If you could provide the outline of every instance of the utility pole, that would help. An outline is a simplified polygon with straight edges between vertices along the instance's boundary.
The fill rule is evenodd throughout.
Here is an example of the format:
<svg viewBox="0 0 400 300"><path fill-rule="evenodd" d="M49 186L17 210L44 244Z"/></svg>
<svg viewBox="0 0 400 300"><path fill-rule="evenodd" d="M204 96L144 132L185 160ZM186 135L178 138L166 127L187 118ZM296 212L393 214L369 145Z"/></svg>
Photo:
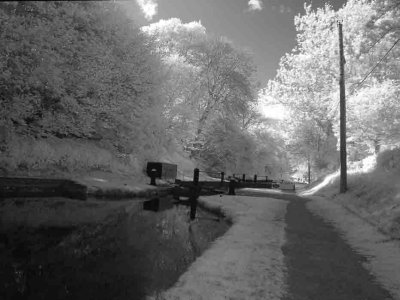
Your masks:
<svg viewBox="0 0 400 300"><path fill-rule="evenodd" d="M339 82L340 88L340 167L341 165L340 174L340 193L345 193L347 190L347 162L346 139L346 110L345 89L344 66L345 62L343 46L343 40L342 25L341 21L338 21L339 39L340 61L340 78Z"/></svg>

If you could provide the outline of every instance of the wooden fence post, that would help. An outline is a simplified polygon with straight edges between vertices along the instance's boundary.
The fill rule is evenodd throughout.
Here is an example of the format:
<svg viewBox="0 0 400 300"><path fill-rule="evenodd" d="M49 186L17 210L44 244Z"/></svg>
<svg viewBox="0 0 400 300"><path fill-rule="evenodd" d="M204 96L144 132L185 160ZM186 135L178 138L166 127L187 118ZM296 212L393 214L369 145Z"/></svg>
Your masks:
<svg viewBox="0 0 400 300"><path fill-rule="evenodd" d="M228 195L235 195L235 179L231 179L229 183L229 188Z"/></svg>
<svg viewBox="0 0 400 300"><path fill-rule="evenodd" d="M200 172L198 168L195 168L194 171L193 181L194 185L196 185L197 186L199 182L199 172Z"/></svg>
<svg viewBox="0 0 400 300"><path fill-rule="evenodd" d="M199 169L197 168L194 169L193 183L193 187L192 194L190 197L190 219L193 220L195 219L197 206L197 200L199 192Z"/></svg>

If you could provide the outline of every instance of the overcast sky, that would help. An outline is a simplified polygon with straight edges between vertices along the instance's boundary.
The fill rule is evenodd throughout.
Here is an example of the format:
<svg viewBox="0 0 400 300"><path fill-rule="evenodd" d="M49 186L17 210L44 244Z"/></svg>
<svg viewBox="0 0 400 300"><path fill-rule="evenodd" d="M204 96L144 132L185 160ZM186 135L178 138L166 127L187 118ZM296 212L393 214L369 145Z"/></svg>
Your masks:
<svg viewBox="0 0 400 300"><path fill-rule="evenodd" d="M262 86L266 85L267 81L275 76L280 58L286 53L291 51L295 45L294 16L304 12L304 0L135 0L142 9L135 13L135 19L138 25L147 25L154 22L175 17L180 19L185 23L199 20L209 33L226 36L237 45L249 49L254 55L254 60L258 70L258 78ZM335 10L341 7L347 0L333 0L329 1L319 0L312 0L313 8L322 7L328 1Z"/></svg>

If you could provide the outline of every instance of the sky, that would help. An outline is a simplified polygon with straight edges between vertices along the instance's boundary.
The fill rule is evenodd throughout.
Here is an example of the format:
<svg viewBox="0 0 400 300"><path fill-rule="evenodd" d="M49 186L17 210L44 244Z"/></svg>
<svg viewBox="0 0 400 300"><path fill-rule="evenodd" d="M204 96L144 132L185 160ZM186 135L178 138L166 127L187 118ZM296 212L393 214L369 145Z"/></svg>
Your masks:
<svg viewBox="0 0 400 300"><path fill-rule="evenodd" d="M220 36L225 36L238 46L246 49L252 53L257 70L257 77L262 87L266 86L267 82L275 77L279 64L280 58L293 49L296 44L296 35L293 16L304 13L304 2L310 3L311 0L131 0L136 2L138 10L130 12L139 26L147 25L162 19L179 18L184 23L199 20L209 33ZM312 0L313 10L328 3L336 10L343 6L346 0Z"/></svg>

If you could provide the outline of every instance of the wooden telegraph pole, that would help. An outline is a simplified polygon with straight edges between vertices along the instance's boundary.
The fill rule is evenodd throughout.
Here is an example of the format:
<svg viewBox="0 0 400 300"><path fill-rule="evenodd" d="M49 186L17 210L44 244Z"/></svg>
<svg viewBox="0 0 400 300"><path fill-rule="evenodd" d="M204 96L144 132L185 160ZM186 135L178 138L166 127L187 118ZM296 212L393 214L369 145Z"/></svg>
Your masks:
<svg viewBox="0 0 400 300"><path fill-rule="evenodd" d="M345 92L345 88L344 67L345 61L343 47L343 40L342 25L341 21L338 21L339 39L340 61L340 79L339 83L340 87L340 163L341 167L340 172L340 193L345 193L347 190L347 162L346 139L346 111Z"/></svg>

